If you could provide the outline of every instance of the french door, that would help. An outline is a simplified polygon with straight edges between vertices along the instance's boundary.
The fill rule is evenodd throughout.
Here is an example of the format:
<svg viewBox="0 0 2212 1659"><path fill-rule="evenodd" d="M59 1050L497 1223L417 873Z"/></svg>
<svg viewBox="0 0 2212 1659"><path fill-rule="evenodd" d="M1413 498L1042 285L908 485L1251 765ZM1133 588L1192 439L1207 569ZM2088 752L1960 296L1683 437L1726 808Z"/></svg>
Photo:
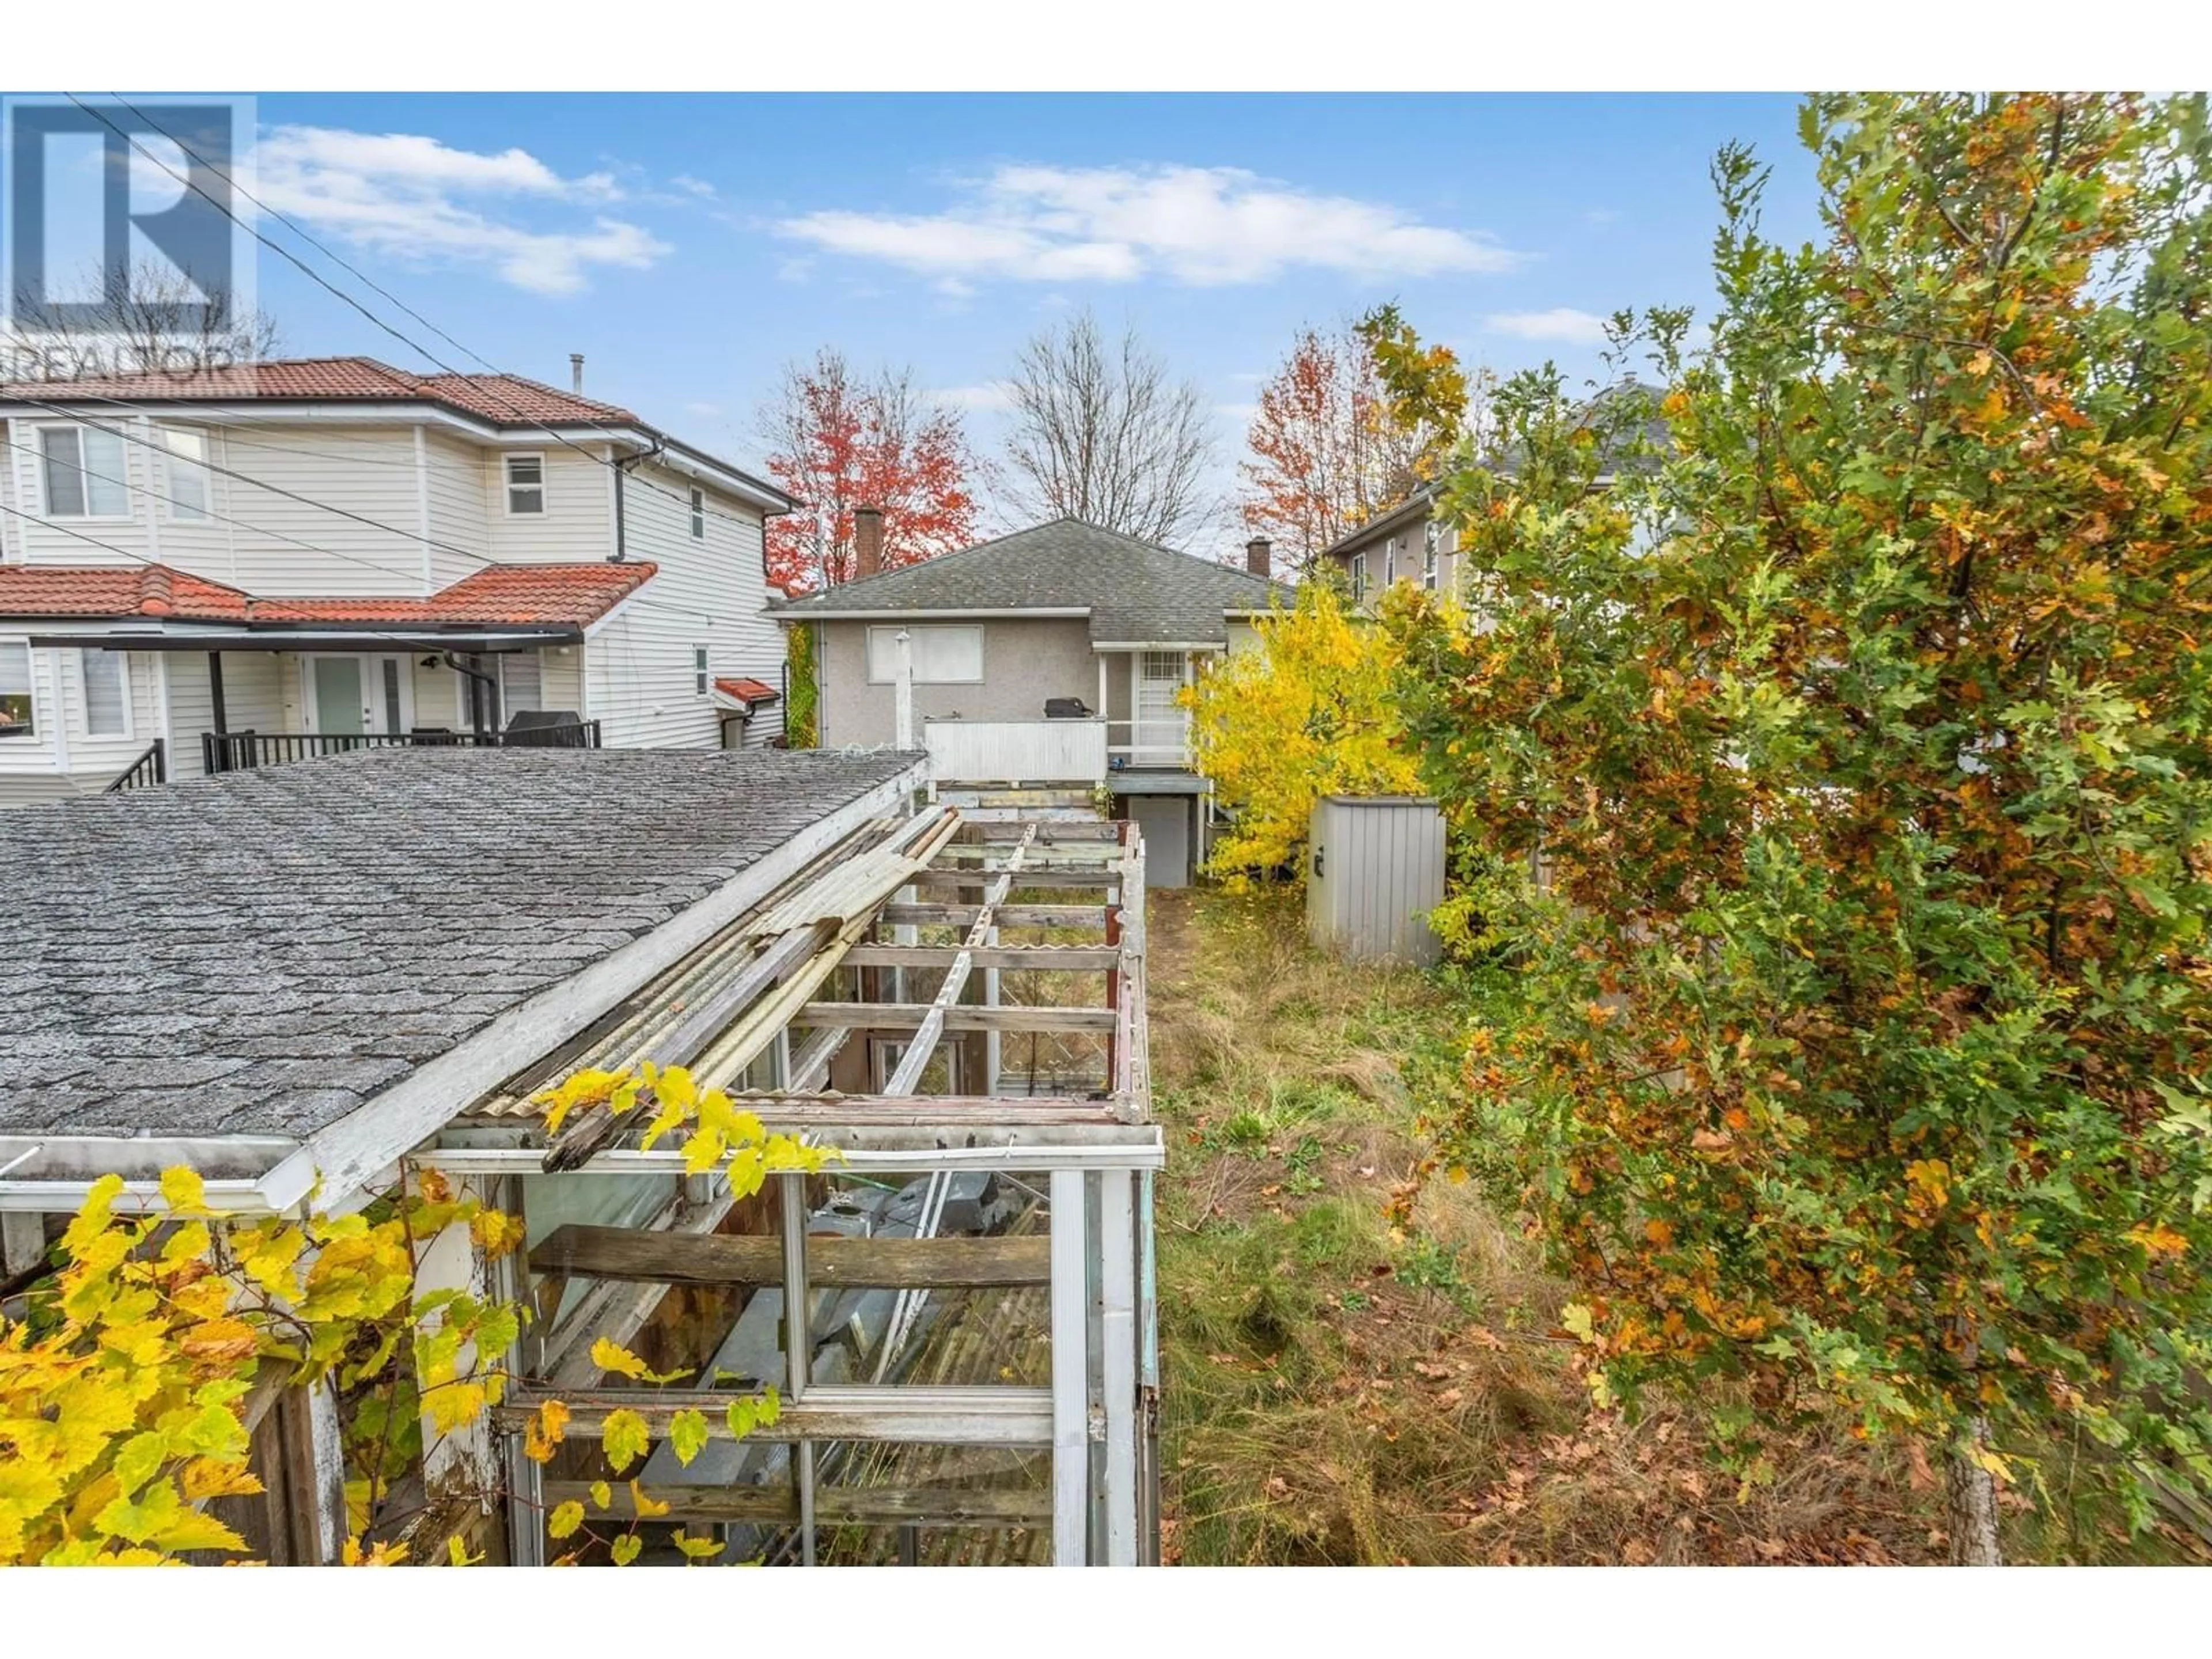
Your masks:
<svg viewBox="0 0 2212 1659"><path fill-rule="evenodd" d="M406 732L412 715L411 659L404 656L309 655L303 659L304 689L303 704L311 729L318 734L334 737L391 735Z"/></svg>

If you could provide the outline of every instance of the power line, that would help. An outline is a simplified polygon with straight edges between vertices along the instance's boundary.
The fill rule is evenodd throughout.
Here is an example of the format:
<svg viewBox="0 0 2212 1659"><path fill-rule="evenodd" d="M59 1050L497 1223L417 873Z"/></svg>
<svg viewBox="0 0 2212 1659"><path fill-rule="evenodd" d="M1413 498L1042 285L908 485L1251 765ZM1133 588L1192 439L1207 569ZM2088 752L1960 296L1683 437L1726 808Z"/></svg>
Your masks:
<svg viewBox="0 0 2212 1659"><path fill-rule="evenodd" d="M178 181L198 194L225 216L387 335L441 370L483 392L521 422L643 488L694 509L745 524L750 521L702 504L693 508L689 498L631 474L612 459L598 456L484 386L479 378L454 368L307 265L298 257L238 216L237 212L188 175L181 174L104 113L71 93L64 95ZM280 211L270 207L129 101L112 93L107 95L178 148L191 162L207 169L232 189L459 351L495 375L504 372L406 305ZM587 417L580 422L613 441L618 434L597 420Z"/></svg>
<svg viewBox="0 0 2212 1659"><path fill-rule="evenodd" d="M16 518L54 530L112 553L125 560L149 568L168 568L161 562L135 552L100 538L74 529L63 523L30 513L2 501L0 509ZM450 652L450 646L438 642L436 635L421 635L411 638L353 624L337 623L363 638L379 640L404 647L410 654L418 651L437 650ZM246 600L255 603L285 603L284 599L258 595L228 583L215 583L241 593Z"/></svg>
<svg viewBox="0 0 2212 1659"><path fill-rule="evenodd" d="M207 471L340 516L416 544L453 555L485 568L504 568L507 563L416 532L405 530L345 507L307 495L210 460L190 463ZM118 426L106 425L83 414L20 392L10 392L11 398L116 438L151 450L167 459L175 453L167 446ZM693 619L712 620L710 614L638 599L632 601L641 607ZM311 550L387 574L389 568L325 548ZM285 540L294 539L242 520L226 520L247 530ZM133 406L121 400L101 398L94 400L128 409ZM136 486L110 478L128 489Z"/></svg>

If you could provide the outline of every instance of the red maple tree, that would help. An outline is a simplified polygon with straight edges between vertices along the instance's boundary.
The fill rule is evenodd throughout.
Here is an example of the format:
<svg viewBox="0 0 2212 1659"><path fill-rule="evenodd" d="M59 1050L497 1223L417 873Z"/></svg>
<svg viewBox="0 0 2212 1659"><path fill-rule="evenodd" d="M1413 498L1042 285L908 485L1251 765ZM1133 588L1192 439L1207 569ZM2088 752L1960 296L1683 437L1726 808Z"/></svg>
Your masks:
<svg viewBox="0 0 2212 1659"><path fill-rule="evenodd" d="M1420 464L1443 435L1424 428L1407 428L1392 421L1370 340L1356 326L1328 332L1302 328L1278 372L1262 386L1247 439L1250 456L1238 468L1249 490L1239 510L1249 529L1276 541L1279 562L1303 572L1319 552L1370 517L1396 504L1420 482Z"/></svg>
<svg viewBox="0 0 2212 1659"><path fill-rule="evenodd" d="M860 507L879 507L884 513L884 568L897 568L967 544L973 539L977 505L969 483L971 454L958 412L931 403L915 388L910 372L887 368L867 379L855 374L841 352L825 346L810 362L792 363L760 413L760 430L769 448L764 465L775 483L803 503L797 511L768 521L765 556L770 583L796 595L848 581L854 574L854 514Z"/></svg>

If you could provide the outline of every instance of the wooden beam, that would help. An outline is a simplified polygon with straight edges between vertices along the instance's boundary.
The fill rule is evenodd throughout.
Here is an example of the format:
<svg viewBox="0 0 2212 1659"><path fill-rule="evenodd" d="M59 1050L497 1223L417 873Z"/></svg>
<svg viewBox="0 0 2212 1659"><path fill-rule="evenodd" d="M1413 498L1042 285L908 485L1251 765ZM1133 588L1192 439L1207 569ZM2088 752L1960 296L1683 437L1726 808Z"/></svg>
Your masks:
<svg viewBox="0 0 2212 1659"><path fill-rule="evenodd" d="M1115 968L1121 957L1116 948L1101 945L992 945L964 948L974 967L986 969L1107 973ZM886 967L948 967L963 953L963 947L952 945L903 945L882 944L856 945L845 955L846 965Z"/></svg>
<svg viewBox="0 0 2212 1659"><path fill-rule="evenodd" d="M1118 1021L1115 1009L1104 1007L1044 1006L964 1005L943 1010L945 1029L951 1030L1084 1031L1113 1031ZM804 1027L842 1026L855 1030L919 1030L934 1011L925 1005L843 1002L806 1003L796 1012L791 1024Z"/></svg>
<svg viewBox="0 0 2212 1659"><path fill-rule="evenodd" d="M1048 1492L955 1486L879 1487L817 1486L814 1496L814 1518L817 1525L902 1525L1006 1527L1038 1524L1051 1519L1051 1495ZM787 1486L739 1487L695 1487L657 1486L646 1490L655 1516L676 1522L795 1524L799 1516L795 1495ZM548 1481L544 1487L548 1506L568 1501L582 1503L594 1516L605 1514L624 1522L635 1517L635 1504L626 1485L614 1487L611 1509L601 1511L592 1498L592 1482Z"/></svg>
<svg viewBox="0 0 2212 1659"><path fill-rule="evenodd" d="M915 885L930 888L975 888L1010 873L1014 876L1013 886L1024 889L1100 889L1115 886L1122 878L1121 868L1113 866L1086 871L1033 869L1024 866L1012 872L1002 867L992 870L927 870L916 873Z"/></svg>
<svg viewBox="0 0 2212 1659"><path fill-rule="evenodd" d="M640 1283L705 1285L778 1284L784 1277L781 1239L774 1236L696 1235L574 1224L561 1226L529 1252L532 1272ZM1043 1285L1049 1277L1048 1240L1042 1237L1014 1237L895 1238L823 1237L808 1239L807 1283L820 1288L983 1288Z"/></svg>
<svg viewBox="0 0 2212 1659"><path fill-rule="evenodd" d="M990 883L962 950L947 969L939 991L907 1045L892 1075L884 1081L883 1092L897 1097L913 1093L947 1029L948 1010L957 1002L972 972L975 947L990 941L994 910L1007 899L1014 874L1035 840L1035 828L1012 849L1005 872Z"/></svg>
<svg viewBox="0 0 2212 1659"><path fill-rule="evenodd" d="M861 1440L889 1443L1044 1447L1052 1443L1052 1415L1049 1390L1008 1386L937 1388L841 1386L812 1391L802 1401L784 1400L776 1422L755 1427L746 1439L781 1444L805 1440ZM570 1409L565 1433L569 1440L595 1441L602 1437L607 1419L617 1409L635 1413L654 1439L665 1438L677 1413L693 1409L702 1413L711 1437L732 1439L725 1413L738 1395L725 1390L627 1389L566 1392L521 1388L490 1413L493 1428L514 1433L524 1430L545 1401L558 1400Z"/></svg>
<svg viewBox="0 0 2212 1659"><path fill-rule="evenodd" d="M1014 904L1000 906L995 915L1000 927L1078 927L1103 928L1105 912L1104 905ZM982 908L977 905L894 902L883 907L878 918L885 923L967 927L972 925Z"/></svg>

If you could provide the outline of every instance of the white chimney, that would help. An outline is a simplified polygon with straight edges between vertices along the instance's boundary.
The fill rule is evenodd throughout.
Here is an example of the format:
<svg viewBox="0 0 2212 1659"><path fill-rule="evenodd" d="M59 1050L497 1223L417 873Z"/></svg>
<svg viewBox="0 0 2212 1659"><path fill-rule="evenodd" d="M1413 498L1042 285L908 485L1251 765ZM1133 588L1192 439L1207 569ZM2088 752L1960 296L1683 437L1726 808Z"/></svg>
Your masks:
<svg viewBox="0 0 2212 1659"><path fill-rule="evenodd" d="M580 396L584 391L584 368L585 357L583 353L571 353L569 358L572 369L572 390Z"/></svg>

